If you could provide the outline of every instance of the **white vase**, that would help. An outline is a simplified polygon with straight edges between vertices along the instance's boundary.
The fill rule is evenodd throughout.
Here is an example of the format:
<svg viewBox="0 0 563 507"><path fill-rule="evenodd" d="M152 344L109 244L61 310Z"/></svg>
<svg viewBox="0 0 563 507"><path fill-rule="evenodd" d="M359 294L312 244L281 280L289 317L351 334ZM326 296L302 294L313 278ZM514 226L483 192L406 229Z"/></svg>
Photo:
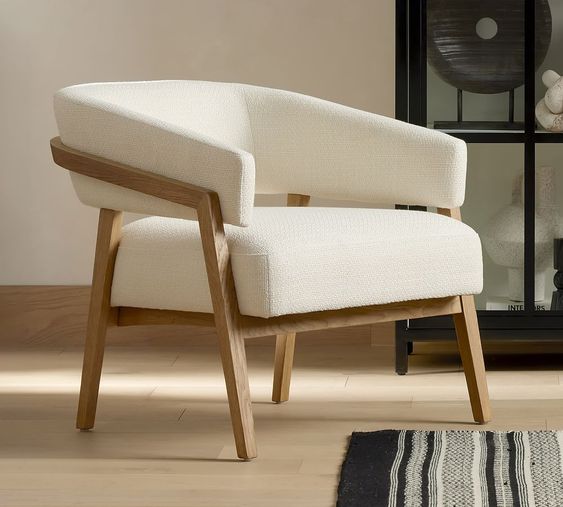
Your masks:
<svg viewBox="0 0 563 507"><path fill-rule="evenodd" d="M524 218L523 191L523 176L519 175L513 180L512 198L511 203L494 215L485 228L482 238L484 247L490 257L494 263L508 268L508 297L513 301L522 301L524 293ZM546 271L550 263L553 239L556 233L557 220L555 198L554 170L550 167L542 167L536 170L536 195L535 232L535 301L542 301L545 297L545 285Z"/></svg>

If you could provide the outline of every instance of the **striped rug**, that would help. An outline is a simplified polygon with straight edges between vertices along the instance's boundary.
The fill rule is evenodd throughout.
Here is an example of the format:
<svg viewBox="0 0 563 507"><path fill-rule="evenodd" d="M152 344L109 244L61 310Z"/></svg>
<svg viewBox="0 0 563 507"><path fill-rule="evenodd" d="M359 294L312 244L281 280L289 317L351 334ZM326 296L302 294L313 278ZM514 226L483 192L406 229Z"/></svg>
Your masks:
<svg viewBox="0 0 563 507"><path fill-rule="evenodd" d="M346 458L343 464L338 492L338 507L404 507L494 507L498 506L509 507L563 507L563 431L526 431L502 432L386 430L367 433L354 433L351 438Z"/></svg>

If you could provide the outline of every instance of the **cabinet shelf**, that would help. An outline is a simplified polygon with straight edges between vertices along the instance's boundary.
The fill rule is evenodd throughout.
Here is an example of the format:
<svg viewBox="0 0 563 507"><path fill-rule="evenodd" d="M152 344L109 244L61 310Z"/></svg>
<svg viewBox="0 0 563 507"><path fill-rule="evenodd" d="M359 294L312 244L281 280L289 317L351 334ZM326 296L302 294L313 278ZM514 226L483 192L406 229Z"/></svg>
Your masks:
<svg viewBox="0 0 563 507"><path fill-rule="evenodd" d="M479 130L444 130L440 129L440 131L461 139L468 143L490 143L494 144L507 143L524 143L526 140L526 133L523 131ZM533 134L533 141L536 143L563 143L563 132L549 132L542 130L536 130Z"/></svg>
<svg viewBox="0 0 563 507"><path fill-rule="evenodd" d="M443 132L463 140L468 143L491 143L495 144L508 143L524 143L526 136L524 131L480 131L474 130L470 131L466 130L440 130Z"/></svg>
<svg viewBox="0 0 563 507"><path fill-rule="evenodd" d="M534 135L534 139L536 143L563 143L563 132L559 132L555 133L545 131L541 131L537 130Z"/></svg>

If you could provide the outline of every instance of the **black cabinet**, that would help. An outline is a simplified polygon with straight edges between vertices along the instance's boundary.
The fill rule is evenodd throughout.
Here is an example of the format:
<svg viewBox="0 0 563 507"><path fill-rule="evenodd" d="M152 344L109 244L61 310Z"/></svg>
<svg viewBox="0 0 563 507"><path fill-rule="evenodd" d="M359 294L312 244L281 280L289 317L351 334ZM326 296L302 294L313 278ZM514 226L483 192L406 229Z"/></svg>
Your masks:
<svg viewBox="0 0 563 507"><path fill-rule="evenodd" d="M541 77L550 68L563 74L563 4L558 0L396 0L396 117L404 121L437 129L468 142L468 167L466 201L461 211L464 220L480 234L484 249L484 291L476 300L483 339L552 341L563 340L563 311L551 300L554 290L554 257L563 258L558 246L562 247L563 221L563 132L546 131L536 119L536 107L548 90ZM406 374L413 342L455 339L451 317L399 321L396 326L396 369L398 374ZM547 74L544 79L551 85L557 80L556 74Z"/></svg>

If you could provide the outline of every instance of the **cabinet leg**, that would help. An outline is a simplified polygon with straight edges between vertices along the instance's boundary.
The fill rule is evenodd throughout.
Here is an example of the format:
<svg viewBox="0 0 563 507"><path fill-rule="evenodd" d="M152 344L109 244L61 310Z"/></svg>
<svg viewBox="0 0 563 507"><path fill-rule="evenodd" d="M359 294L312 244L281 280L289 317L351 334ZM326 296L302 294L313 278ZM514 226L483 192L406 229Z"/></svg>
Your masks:
<svg viewBox="0 0 563 507"><path fill-rule="evenodd" d="M401 375L405 375L408 371L409 342L407 341L405 337L398 333L396 334L395 341L395 370L397 374Z"/></svg>

